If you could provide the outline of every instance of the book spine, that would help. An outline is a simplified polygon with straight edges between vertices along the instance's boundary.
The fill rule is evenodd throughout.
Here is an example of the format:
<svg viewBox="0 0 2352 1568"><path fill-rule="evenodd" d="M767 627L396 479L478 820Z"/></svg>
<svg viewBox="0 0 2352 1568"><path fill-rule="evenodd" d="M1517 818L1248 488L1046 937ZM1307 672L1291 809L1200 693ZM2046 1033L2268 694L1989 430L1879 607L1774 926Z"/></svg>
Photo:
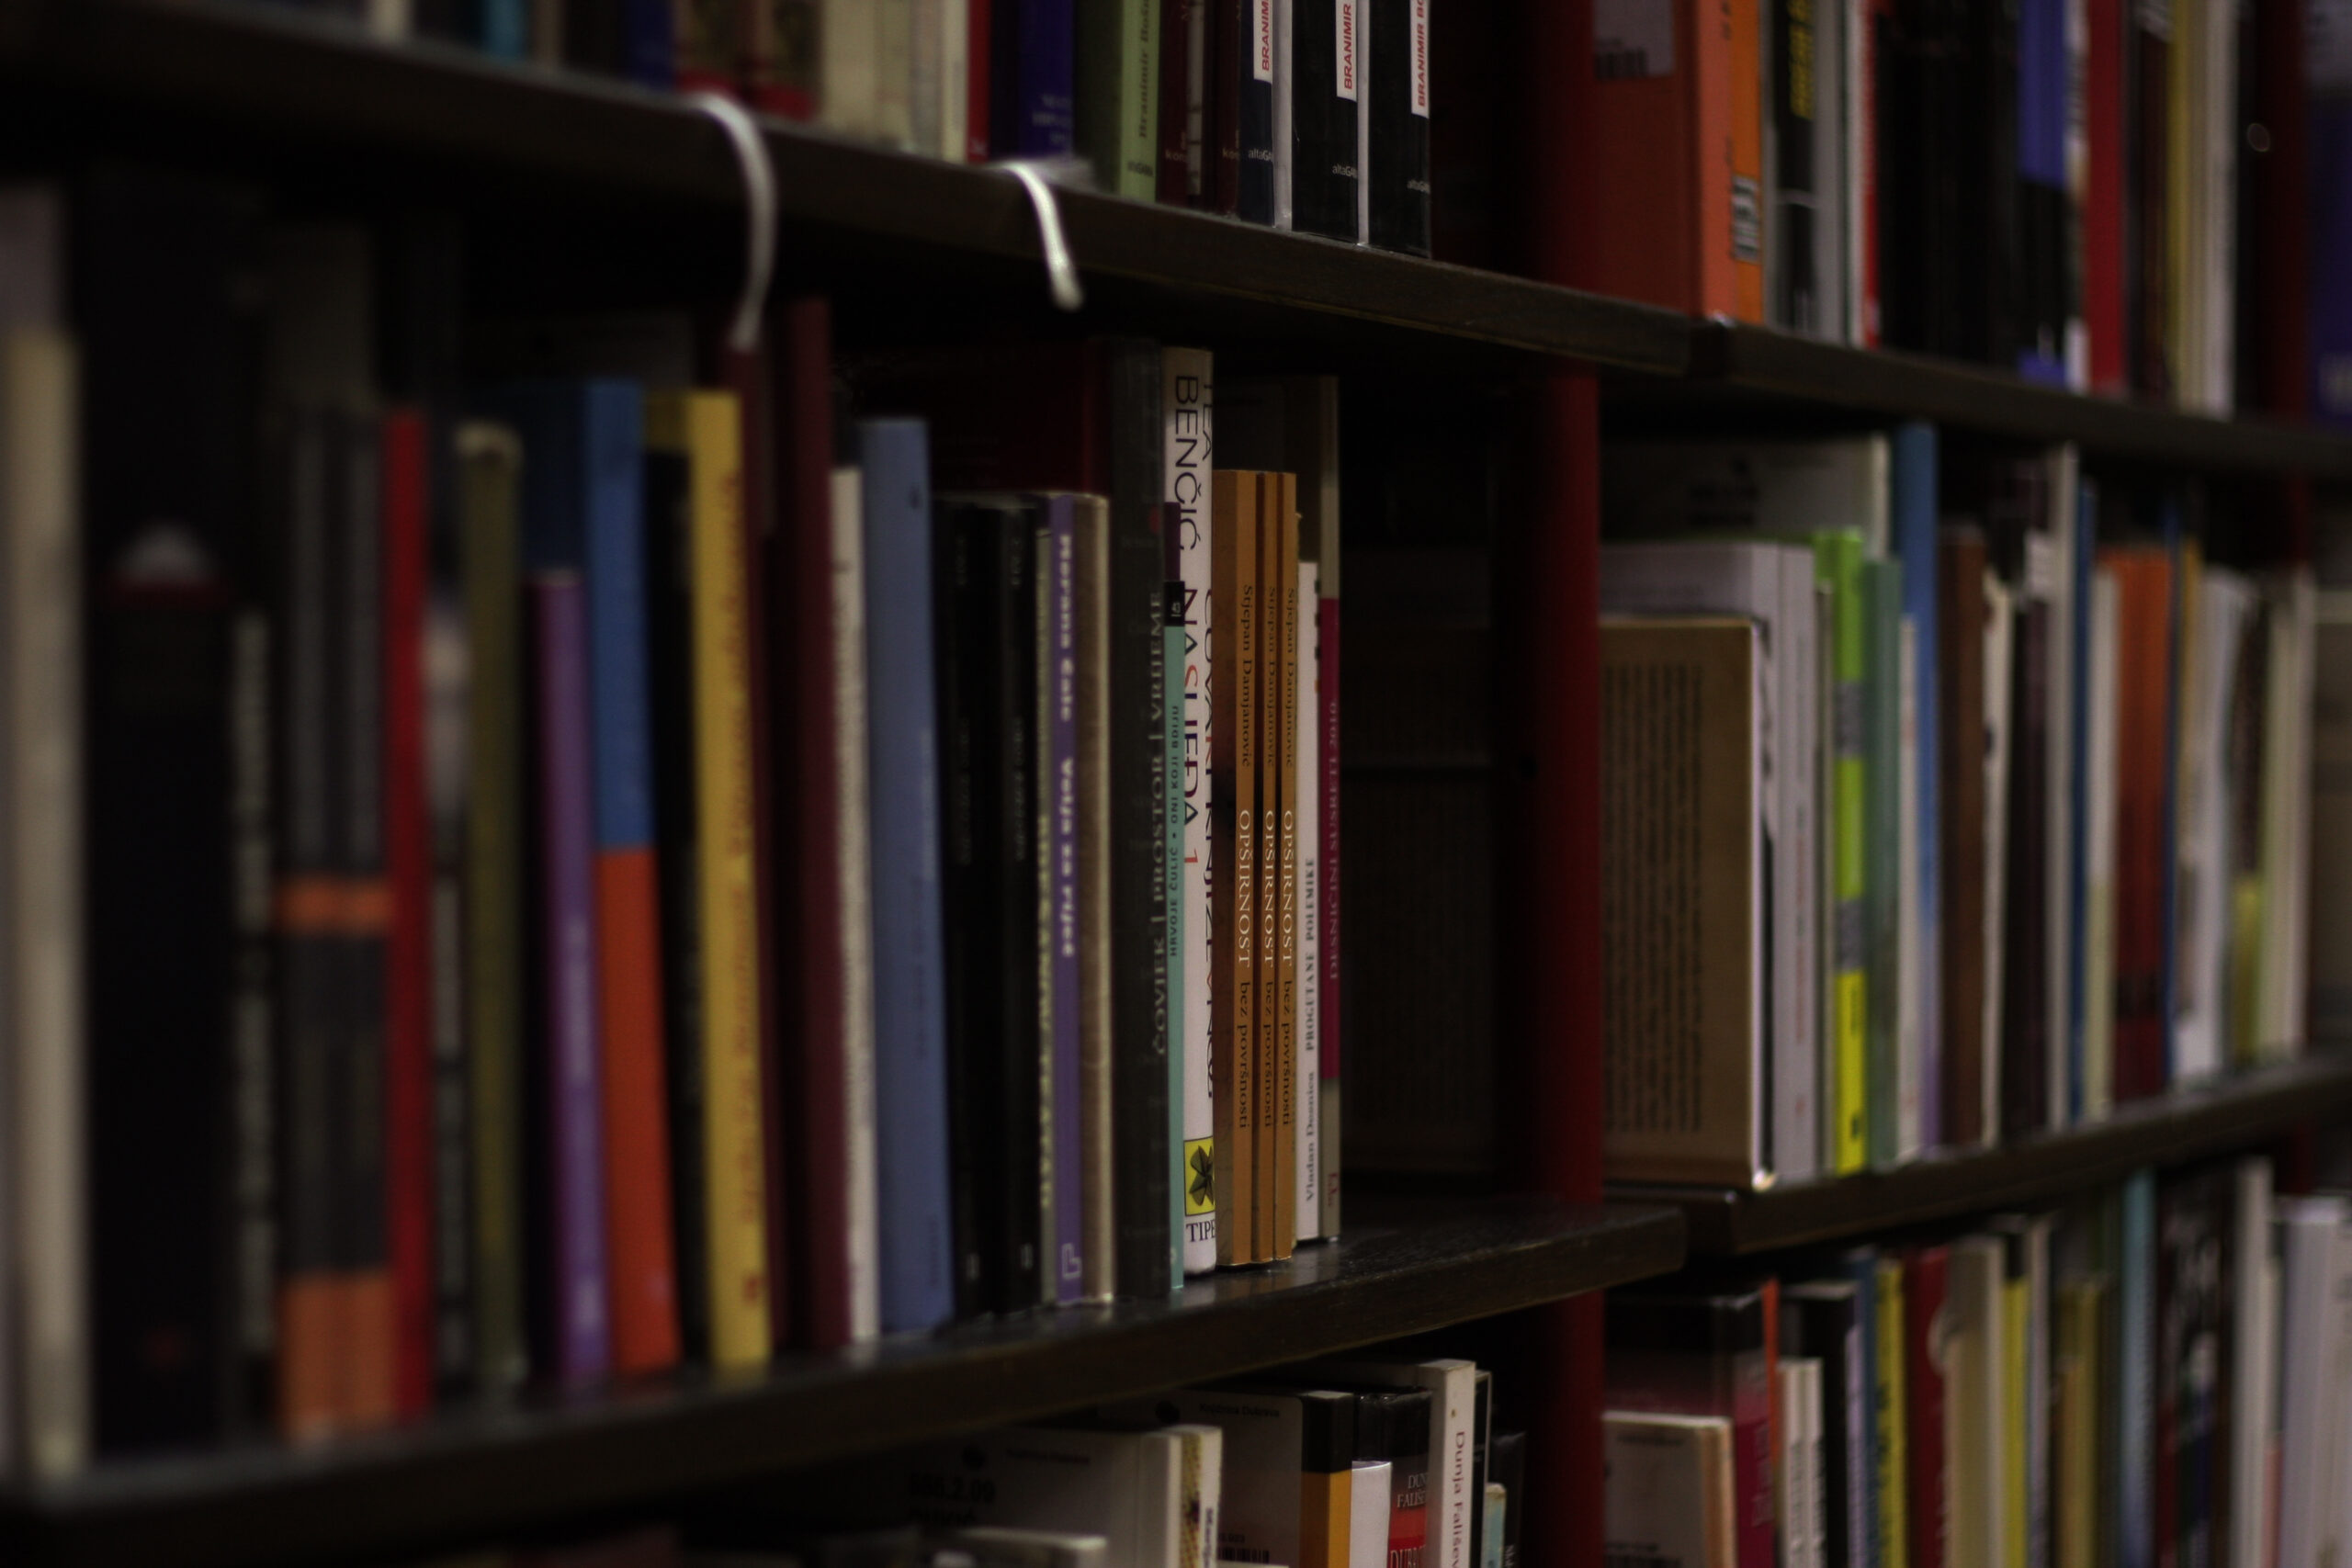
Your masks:
<svg viewBox="0 0 2352 1568"><path fill-rule="evenodd" d="M547 1184L551 1208L549 1246L552 1374L568 1383L604 1377L612 1365L595 955L595 902L588 609L581 579L571 573L539 573L530 580L538 817L539 947L542 964Z"/></svg>
<svg viewBox="0 0 2352 1568"><path fill-rule="evenodd" d="M1424 255L1430 254L1429 0L1366 0L1370 9L1370 143L1362 175L1369 188L1369 243L1381 248Z"/></svg>
<svg viewBox="0 0 2352 1568"><path fill-rule="evenodd" d="M1040 569L1043 703L1038 726L1046 760L1040 773L1043 884L1046 891L1044 943L1051 1111L1046 1122L1051 1180L1052 1300L1065 1304L1080 1299L1085 1279L1082 1070L1078 746L1076 500L1059 494L1049 500Z"/></svg>
<svg viewBox="0 0 2352 1568"><path fill-rule="evenodd" d="M1943 771L1939 832L1949 899L1942 928L1940 1114L1928 1130L1937 1144L1967 1148L1984 1143L1984 963L1985 878L1984 852L1984 548L1981 533L1946 531L1939 544L1939 766Z"/></svg>
<svg viewBox="0 0 2352 1568"><path fill-rule="evenodd" d="M750 24L737 9L737 0L673 0L672 18L673 32L671 47L673 87L680 92L711 91L729 96L750 96L769 112L785 113L785 107L755 90L751 73L739 74L737 68ZM484 9L513 4L514 0L484 0ZM786 118L807 118L807 109Z"/></svg>
<svg viewBox="0 0 2352 1568"><path fill-rule="evenodd" d="M1815 188L1815 119L1824 28L1817 27L1814 7L1804 0L1767 0L1770 22L1770 102L1767 108L1774 136L1770 248L1773 260L1771 317L1774 326L1815 336L1830 330L1824 279L1815 266L1817 207L1825 195Z"/></svg>
<svg viewBox="0 0 2352 1568"><path fill-rule="evenodd" d="M992 145L996 156L1036 157L1069 154L1075 149L1075 0L994 0L998 48L1009 51L1000 56L997 82L1012 88L998 103Z"/></svg>
<svg viewBox="0 0 2352 1568"><path fill-rule="evenodd" d="M1275 10L1278 0L1224 0L1240 8L1236 26L1237 50L1220 61L1225 76L1219 86L1232 95L1236 107L1237 158L1235 213L1245 220L1271 226L1275 217L1274 102L1279 59Z"/></svg>
<svg viewBox="0 0 2352 1568"><path fill-rule="evenodd" d="M1255 1079L1251 1089L1254 1182L1250 1190L1253 1236L1251 1261L1268 1261L1287 1253L1280 1245L1282 1223L1289 1218L1283 1199L1287 1188L1287 1145L1283 1140L1283 1066L1287 1049L1282 1021L1281 861L1283 674L1284 514L1293 505L1276 473L1254 475L1258 514L1255 645L1257 780L1255 906L1255 1049L1249 1061ZM1295 522L1287 534L1295 558Z"/></svg>
<svg viewBox="0 0 2352 1568"><path fill-rule="evenodd" d="M1041 956L1050 922L1045 890L1049 868L1045 825L1044 732L1048 711L1041 699L1040 650L1046 626L1041 588L1048 562L1040 507L1018 511L1004 522L998 566L1000 679L995 697L1000 751L998 842L1001 847L997 928L1002 934L1001 994L1003 1168L995 1190L1002 1207L999 1233L1000 1312L1035 1305L1054 1290L1046 1209L1051 1194L1047 1119L1051 1105L1048 976Z"/></svg>
<svg viewBox="0 0 2352 1568"><path fill-rule="evenodd" d="M665 1059L660 870L656 842L644 525L642 396L630 382L591 382L584 391L582 459L587 573L584 584L593 721L596 1006L606 1188L612 1367L624 1375L674 1364L679 1355L669 1138L664 1111Z"/></svg>
<svg viewBox="0 0 2352 1568"><path fill-rule="evenodd" d="M2131 183L2126 219L2132 226L2125 257L2131 385L2138 395L2163 401L2171 399L2174 382L2168 346L2173 282L2170 273L2171 138L2169 105L2172 44L2172 0L2128 0L2126 104Z"/></svg>
<svg viewBox="0 0 2352 1568"><path fill-rule="evenodd" d="M1293 0L1274 0L1273 16L1275 73L1271 140L1273 165L1273 228L1289 231L1295 227L1295 174L1297 123L1295 84L1295 33L1296 9Z"/></svg>
<svg viewBox="0 0 2352 1568"><path fill-rule="evenodd" d="M1192 70L1194 13L1206 0L1156 0L1160 7L1156 96L1157 136L1154 197L1161 204L1192 206L1198 192L1197 164L1192 151L1197 141L1191 125L1194 102Z"/></svg>
<svg viewBox="0 0 2352 1568"><path fill-rule="evenodd" d="M1908 1488L1905 1509L1909 1528L1909 1568L1944 1568L1948 1533L1946 1378L1943 1348L1948 1276L1948 1249L1940 1246L1916 1249L1904 1266L1902 1337L1907 1422Z"/></svg>
<svg viewBox="0 0 2352 1568"><path fill-rule="evenodd" d="M1907 906L1917 922L1917 1145L1929 1148L1939 1143L1943 1107L1941 1086L1946 1036L1942 1010L1944 931L1943 757L1945 716L1939 690L1945 641L1939 611L1946 593L1938 534L1939 450L1936 427L1922 421L1899 426L1891 444L1892 513L1904 573L1904 612L1915 654L1910 735L1914 736L1916 786L1906 796L1906 830L1916 838L1916 852L1908 860L1916 878Z"/></svg>
<svg viewBox="0 0 2352 1568"><path fill-rule="evenodd" d="M1296 1247L1300 1128L1299 958L1300 920L1298 917L1299 843L1298 830L1300 679L1298 509L1295 475L1280 474L1268 489L1276 494L1277 539L1271 553L1278 588L1267 605L1269 626L1273 636L1269 716L1277 802L1278 886L1272 923L1266 929L1275 936L1275 1057L1271 1102L1274 1258L1288 1258Z"/></svg>
<svg viewBox="0 0 2352 1568"><path fill-rule="evenodd" d="M2130 0L2086 0L2086 36L2083 83L2087 164L2081 220L2081 299L2088 344L2088 378L2091 390L2113 395L2130 385L2126 300L2127 158L2124 84Z"/></svg>
<svg viewBox="0 0 2352 1568"><path fill-rule="evenodd" d="M383 674L385 850L391 913L387 936L386 1009L387 1178L396 1323L395 1404L402 1418L423 1415L432 1404L435 1379L434 914L433 824L426 792L424 718L425 593L428 570L427 495L431 480L426 421L416 409L399 409L383 416Z"/></svg>
<svg viewBox="0 0 2352 1568"><path fill-rule="evenodd" d="M1905 1376L1907 1360L1906 1304L1904 1267L1898 1259L1871 1255L1864 1266L1872 1271L1871 1378L1873 1389L1871 1472L1874 1559L1883 1568L1908 1568L1910 1558L1908 1439L1910 1395Z"/></svg>
<svg viewBox="0 0 2352 1568"><path fill-rule="evenodd" d="M473 1343L477 1383L487 1393L518 1387L528 1371L523 1321L522 1073L523 843L521 734L525 713L519 613L519 500L522 452L511 427L474 421L458 431L459 503L469 693L463 900L472 1206ZM289 590L286 649L288 683L311 680L300 670L300 596ZM288 706L287 723L298 723L300 710Z"/></svg>
<svg viewBox="0 0 2352 1568"><path fill-rule="evenodd" d="M1166 713L1169 691L1161 651L1168 570L1163 352L1156 344L1129 342L1108 354L1111 475L1103 665L1107 809L1102 858L1109 933L1114 1179L1105 1198L1115 1213L1117 1289L1142 1298L1164 1297L1171 1285L1166 1269L1171 1152L1168 1131L1172 972L1168 964Z"/></svg>
<svg viewBox="0 0 2352 1568"><path fill-rule="evenodd" d="M676 78L674 53L675 39L671 0L621 0L621 64L624 76L636 85L664 91L674 88Z"/></svg>
<svg viewBox="0 0 2352 1568"><path fill-rule="evenodd" d="M982 705L998 677L990 615L995 540L986 528L1000 514L944 501L934 509L932 549L936 587L935 622L942 921L948 1129L956 1316L966 1318L985 1314L990 1262L979 1209L983 1186L998 1190L993 1100L981 1087L996 1062L982 1060L983 1042L992 1038L994 987L1003 982L985 941L994 890L983 855L983 830L994 821L995 731Z"/></svg>
<svg viewBox="0 0 2352 1568"><path fill-rule="evenodd" d="M1215 509L1212 497L1213 394L1211 356L1206 351L1170 349L1163 353L1167 499L1175 508L1180 588L1170 619L1183 638L1183 660L1176 703L1182 709L1182 744L1177 761L1181 795L1185 937L1181 978L1182 1030L1171 1032L1171 1053L1182 1057L1182 1131L1179 1156L1185 1219L1184 1272L1202 1273L1217 1264L1218 1196L1216 1112L1211 1090L1217 1030L1212 977L1217 954L1212 801L1215 702L1213 610Z"/></svg>
<svg viewBox="0 0 2352 1568"><path fill-rule="evenodd" d="M1730 259L1736 315L1739 320L1760 322L1766 319L1764 247L1766 169L1764 150L1765 107L1762 92L1763 7L1768 0L1733 0L1723 15L1728 41L1731 218Z"/></svg>
<svg viewBox="0 0 2352 1568"><path fill-rule="evenodd" d="M991 136L994 88L993 15L996 0L949 0L965 6L966 77L964 162L976 164L986 163L992 157Z"/></svg>
<svg viewBox="0 0 2352 1568"><path fill-rule="evenodd" d="M1239 64L1251 32L1251 15L1260 0L1204 0L1214 12L1207 23L1204 47L1204 197L1211 210L1232 216L1239 211L1241 182L1242 115Z"/></svg>
<svg viewBox="0 0 2352 1568"><path fill-rule="evenodd" d="M464 949L470 931L465 910L467 789L470 766L468 728L473 698L462 576L460 436L445 406L435 410L428 430L434 468L422 649L424 712L457 720L423 726L424 764L431 841L429 918L432 1083L434 1323L432 1337L437 1393L447 1399L469 1395L475 1385L470 1055ZM268 658L265 628L255 658Z"/></svg>
<svg viewBox="0 0 2352 1568"><path fill-rule="evenodd" d="M1158 143L1161 122L1159 101L1161 89L1160 32L1163 0L1119 0L1080 6L1076 19L1078 70L1076 130L1078 145L1094 167L1099 188L1144 201L1156 198L1160 173Z"/></svg>
<svg viewBox="0 0 2352 1568"><path fill-rule="evenodd" d="M1184 756L1186 705L1181 698L1189 637L1182 623L1182 588L1174 544L1182 521L1175 503L1167 504L1164 525L1170 542L1170 572L1162 619L1163 671L1162 737L1164 839L1162 852L1166 908L1167 1014L1165 1174L1170 1237L1168 1289L1180 1290L1184 1280L1190 1174L1185 1166L1187 1097L1187 976L1189 886L1185 849Z"/></svg>
<svg viewBox="0 0 2352 1568"><path fill-rule="evenodd" d="M710 1280L710 1359L720 1369L763 1364L771 1352L770 1199L767 1187L763 998L755 973L762 950L754 870L752 746L742 511L743 481L739 405L729 393L663 394L649 410L649 434L687 454L692 606L692 654L702 971L705 1191Z"/></svg>
<svg viewBox="0 0 2352 1568"><path fill-rule="evenodd" d="M1212 865L1232 869L1212 879L1214 919L1212 1100L1215 1115L1215 1188L1225 1197L1216 1229L1217 1263L1225 1267L1252 1261L1255 1234L1251 1198L1256 1183L1256 1091L1259 748L1258 728L1258 512L1254 475L1219 469L1213 481L1214 582L1211 596L1213 660L1225 672L1211 683L1210 763L1213 832Z"/></svg>
<svg viewBox="0 0 2352 1568"><path fill-rule="evenodd" d="M1900 866L1900 759L1902 561L1862 561L1860 574L1868 644L1864 740L1868 783L1865 805L1865 970L1869 1002L1866 1079L1868 1160L1874 1167L1890 1167L1900 1161L1899 1097L1904 1068L1899 1012L1898 919L1904 881Z"/></svg>
<svg viewBox="0 0 2352 1568"><path fill-rule="evenodd" d="M1103 498L1085 497L1074 503L1070 577L1074 633L1074 920L1058 933L1066 947L1075 939L1078 982L1080 1203L1082 1266L1079 1292L1085 1301L1107 1300L1117 1292L1121 1229L1114 1189L1114 1059L1112 979L1118 924L1113 903L1114 794L1112 706L1112 522ZM1128 949L1123 955L1148 975L1151 954Z"/></svg>
<svg viewBox="0 0 2352 1568"><path fill-rule="evenodd" d="M1835 825L1833 861L1833 1093L1830 1098L1832 1168L1839 1175L1860 1169L1867 1159L1868 999L1865 836L1869 781L1862 720L1867 700L1867 620L1860 586L1860 541L1850 534L1829 534L1816 545L1816 576L1829 584L1833 598L1834 647L1829 649L1835 706L1835 747L1830 805Z"/></svg>
<svg viewBox="0 0 2352 1568"><path fill-rule="evenodd" d="M1302 561L1297 568L1295 755L1295 1060L1296 1142L1294 1235L1296 1239L1316 1239L1323 1234L1321 1185L1320 998L1319 806L1321 790L1319 691L1318 568L1315 561Z"/></svg>
<svg viewBox="0 0 2352 1568"><path fill-rule="evenodd" d="M1318 618L1318 873L1319 876L1318 1032L1319 1119L1322 1164L1318 1235L1329 1238L1340 1235L1342 1150L1341 986L1340 691L1340 600L1337 592L1336 529L1325 535Z"/></svg>
<svg viewBox="0 0 2352 1568"><path fill-rule="evenodd" d="M881 1328L887 1332L929 1329L953 1315L953 1270L948 1189L944 1011L933 645L930 468L926 427L916 420L875 420L858 426L865 506L869 799L871 803L875 1121L876 1139L887 1139L893 1157L878 1163Z"/></svg>
<svg viewBox="0 0 2352 1568"><path fill-rule="evenodd" d="M2005 904L2000 1085L2002 1134L2013 1135L2043 1130L2049 1120L2046 897L2051 613L2045 593L2046 538L2029 538L2029 580L2014 608L2015 649L2011 676L2009 801L2006 840Z"/></svg>

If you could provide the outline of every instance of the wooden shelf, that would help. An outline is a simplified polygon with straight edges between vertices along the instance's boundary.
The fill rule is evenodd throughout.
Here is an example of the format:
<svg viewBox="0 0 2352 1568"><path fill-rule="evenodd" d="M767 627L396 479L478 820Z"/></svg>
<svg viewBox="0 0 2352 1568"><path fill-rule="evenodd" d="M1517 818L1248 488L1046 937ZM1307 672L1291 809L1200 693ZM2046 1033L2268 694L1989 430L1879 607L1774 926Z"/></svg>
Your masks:
<svg viewBox="0 0 2352 1568"><path fill-rule="evenodd" d="M2169 1166L2259 1144L2301 1122L2352 1109L2352 1050L2330 1049L2287 1065L2122 1107L2106 1121L1974 1153L1937 1156L1908 1166L1759 1192L1645 1184L1613 1184L1610 1195L1624 1201L1679 1204L1688 1220L1693 1256L1739 1256L1867 1235L1950 1217L2056 1200L2120 1178L2143 1166Z"/></svg>
<svg viewBox="0 0 2352 1568"><path fill-rule="evenodd" d="M1683 1258L1683 1218L1671 1207L1570 1207L1531 1198L1416 1203L1357 1230L1338 1244L1304 1247L1290 1263L1196 1280L1169 1302L1057 1311L826 1355L793 1356L757 1377L673 1381L507 1408L449 1411L413 1429L300 1450L266 1444L186 1458L107 1464L67 1484L0 1489L0 1559L18 1568L253 1568L364 1554L372 1559L485 1539L566 1515L642 1506L800 1464L1239 1373L1549 1302L1676 1269Z"/></svg>

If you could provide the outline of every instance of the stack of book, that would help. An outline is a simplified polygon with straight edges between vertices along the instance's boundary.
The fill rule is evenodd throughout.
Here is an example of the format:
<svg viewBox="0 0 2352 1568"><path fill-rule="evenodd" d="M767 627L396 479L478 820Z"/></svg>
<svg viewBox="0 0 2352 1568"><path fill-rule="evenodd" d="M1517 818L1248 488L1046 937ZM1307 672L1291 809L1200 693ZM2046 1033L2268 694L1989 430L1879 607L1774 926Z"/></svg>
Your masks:
<svg viewBox="0 0 2352 1568"><path fill-rule="evenodd" d="M1276 1259L1339 1230L1338 982L1338 409L1329 379L1238 382L1221 431L1208 354L1118 339L834 358L822 299L782 306L762 352L724 349L684 315L467 323L455 222L277 220L242 186L114 165L74 184L0 188L0 343L6 853L0 858L8 1269L36 1287L1 1324L0 1432L10 1468L57 1476L100 1454L184 1446L259 1429L308 1438L416 1416L452 1398L714 1366L1113 1295L1165 1298L1191 1271ZM1211 469L1214 438L1265 469Z"/></svg>
<svg viewBox="0 0 2352 1568"><path fill-rule="evenodd" d="M1608 1551L1614 1560L1678 1562L1689 1568L1769 1568L1774 1562L1835 1568L2028 1568L2198 1562L2312 1568L2339 1555L2346 1532L2341 1441L2352 1385L2335 1372L2351 1343L2352 1208L2342 1196L2276 1197L2269 1160L2256 1157L2165 1174L2143 1172L2053 1212L2000 1216L1962 1229L1785 1265L1775 1274L1670 1282L1611 1293L1607 1327Z"/></svg>
<svg viewBox="0 0 2352 1568"><path fill-rule="evenodd" d="M2304 1027L2315 597L2307 570L2245 571L2205 562L2199 539L2230 540L2229 516L2198 489L2133 491L2085 479L2073 449L1944 456L1930 426L1799 444L1620 443L1605 454L1602 569L1609 1163L1625 1179L1758 1186L1884 1166L2101 1118L2113 1105L2300 1052Z"/></svg>
<svg viewBox="0 0 2352 1568"><path fill-rule="evenodd" d="M899 150L973 164L1009 158L1083 158L1098 188L1339 240L1427 255L1431 251L1430 0L290 0L307 9L348 15L387 37L429 36L474 44L494 55L618 75L645 86L726 92L757 109Z"/></svg>

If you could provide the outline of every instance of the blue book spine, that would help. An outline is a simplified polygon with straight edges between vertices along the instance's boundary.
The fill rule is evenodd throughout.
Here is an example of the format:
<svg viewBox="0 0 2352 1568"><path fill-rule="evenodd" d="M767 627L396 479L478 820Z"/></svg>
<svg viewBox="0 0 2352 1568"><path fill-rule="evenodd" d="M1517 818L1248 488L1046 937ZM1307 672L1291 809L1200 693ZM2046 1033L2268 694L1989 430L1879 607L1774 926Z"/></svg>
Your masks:
<svg viewBox="0 0 2352 1568"><path fill-rule="evenodd" d="M623 0L623 72L628 80L641 85L665 90L675 87L674 48L675 27L671 0Z"/></svg>
<svg viewBox="0 0 2352 1568"><path fill-rule="evenodd" d="M1182 1290L1185 1190L1183 1120L1185 1104L1184 1004L1184 832L1183 765L1184 703L1174 698L1182 691L1187 637L1181 604L1172 604L1163 628L1163 665L1169 699L1164 704L1167 806L1164 864L1167 891L1167 969L1169 1124L1171 1291ZM1170 583L1170 598L1181 597L1182 581Z"/></svg>
<svg viewBox="0 0 2352 1568"><path fill-rule="evenodd" d="M2308 296L2311 369L2311 408L2314 418L2338 424L2352 424L2352 292L2341 281L2352 274L2352 83L2335 73L2312 69L2307 74L2310 95L2308 110L2310 247ZM2318 65L2321 53L2314 50L2312 64Z"/></svg>
<svg viewBox="0 0 2352 1568"><path fill-rule="evenodd" d="M2070 63L2066 39L2066 0L2018 0L2017 28L2018 184L2023 289L2017 369L2024 378L2053 386L2065 386L2069 288L2064 263L2068 209L2065 143Z"/></svg>
<svg viewBox="0 0 2352 1568"><path fill-rule="evenodd" d="M2154 1180L2153 1172L2143 1168L2123 1183L2120 1255L2120 1376L2115 1394L2120 1403L2115 1428L2120 1435L2116 1506L2119 1524L2115 1568L2154 1568L2151 1436L2154 1424L2151 1371L2154 1352L2152 1331L2154 1282Z"/></svg>
<svg viewBox="0 0 2352 1568"><path fill-rule="evenodd" d="M1064 1304L1081 1299L1083 1286L1080 932L1078 839L1075 549L1075 504L1069 496L1055 496L1048 501L1042 570L1046 596L1047 711L1042 718L1048 751L1043 788L1049 818L1042 845L1048 856L1051 898L1049 942L1052 1085L1051 1150L1054 1298Z"/></svg>
<svg viewBox="0 0 2352 1568"><path fill-rule="evenodd" d="M481 0L480 21L481 47L485 52L495 58L520 61L529 54L528 0Z"/></svg>
<svg viewBox="0 0 2352 1568"><path fill-rule="evenodd" d="M1851 1489L1849 1503L1854 1511L1851 1562L1830 1568L1874 1568L1891 1559L1879 1540L1877 1430L1883 1393L1878 1380L1876 1277L1879 1261L1877 1248L1865 1247L1846 1252L1840 1259L1843 1276L1856 1286L1857 1337L1860 1366L1849 1371L1856 1386L1865 1391L1859 1431L1849 1429L1849 1439L1855 1454L1849 1473L1863 1482Z"/></svg>
<svg viewBox="0 0 2352 1568"><path fill-rule="evenodd" d="M2179 499L2168 493L2160 507L2162 539L2170 558L2170 592L2166 648L2167 679L2163 805L2162 964L2159 990L2163 1058L2166 1089L2175 1081L2177 1070L2176 1044L2178 927L2177 799L2184 610L2184 553Z"/></svg>
<svg viewBox="0 0 2352 1568"><path fill-rule="evenodd" d="M647 849L654 840L642 478L644 440L642 394L634 382L600 378L578 387L581 522L587 571L590 675L593 694L596 840L599 850Z"/></svg>
<svg viewBox="0 0 2352 1568"><path fill-rule="evenodd" d="M1917 763L1916 798L1907 806L1916 815L1917 854L1915 874L1919 948L1917 957L1920 1059L1918 1090L1923 1144L1931 1146L1940 1139L1941 1119L1941 945L1939 656L1939 649L1938 519L1939 475L1939 437L1934 424L1916 421L1897 427L1891 445L1891 514L1897 553L1903 561L1903 614L1911 632L1915 654L1914 694Z"/></svg>
<svg viewBox="0 0 2352 1568"><path fill-rule="evenodd" d="M546 379L516 382L496 389L484 400L488 412L514 428L528 459L523 468L520 501L520 530L523 569L527 572L570 571L584 573L587 568L585 477L585 412L589 400L588 382Z"/></svg>
<svg viewBox="0 0 2352 1568"><path fill-rule="evenodd" d="M948 1168L944 951L937 777L931 508L927 428L922 421L889 418L859 423L866 574L868 738L876 1097L881 1324L886 1333L929 1329L949 1320L954 1311L953 1246Z"/></svg>
<svg viewBox="0 0 2352 1568"><path fill-rule="evenodd" d="M2085 1113L2084 1023L2088 818L2087 763L2091 603L2097 544L2097 490L2092 480L2080 481L2074 547L2072 687L2068 696L2073 768L2067 782L2070 859L2066 868L2069 924L2067 1033L2064 1045L2070 1064L2068 1121L2080 1122Z"/></svg>
<svg viewBox="0 0 2352 1568"><path fill-rule="evenodd" d="M1075 100L1075 0L1016 0L1018 54L1012 154L1023 157L1066 155L1074 152Z"/></svg>

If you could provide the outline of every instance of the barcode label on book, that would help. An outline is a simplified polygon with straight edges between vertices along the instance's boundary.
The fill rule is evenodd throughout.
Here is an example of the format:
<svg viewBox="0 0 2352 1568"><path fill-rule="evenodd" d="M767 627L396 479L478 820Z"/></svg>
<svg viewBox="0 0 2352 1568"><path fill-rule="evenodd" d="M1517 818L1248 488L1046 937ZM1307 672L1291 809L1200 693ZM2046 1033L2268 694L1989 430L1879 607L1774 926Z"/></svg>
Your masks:
<svg viewBox="0 0 2352 1568"><path fill-rule="evenodd" d="M1671 0L1594 0L1594 51L1596 75L1600 80L1628 80L1670 75L1675 70L1674 8Z"/></svg>

